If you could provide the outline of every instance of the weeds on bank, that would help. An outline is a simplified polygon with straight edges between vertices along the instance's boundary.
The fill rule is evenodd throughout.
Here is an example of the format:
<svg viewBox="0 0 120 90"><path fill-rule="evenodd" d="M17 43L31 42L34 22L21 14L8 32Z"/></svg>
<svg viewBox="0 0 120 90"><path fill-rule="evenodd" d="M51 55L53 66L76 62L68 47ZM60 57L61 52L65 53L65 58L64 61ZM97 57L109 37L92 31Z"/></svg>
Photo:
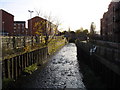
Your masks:
<svg viewBox="0 0 120 90"><path fill-rule="evenodd" d="M25 73L31 74L36 70L37 70L38 67L37 64L34 64L30 66L25 68L23 71Z"/></svg>

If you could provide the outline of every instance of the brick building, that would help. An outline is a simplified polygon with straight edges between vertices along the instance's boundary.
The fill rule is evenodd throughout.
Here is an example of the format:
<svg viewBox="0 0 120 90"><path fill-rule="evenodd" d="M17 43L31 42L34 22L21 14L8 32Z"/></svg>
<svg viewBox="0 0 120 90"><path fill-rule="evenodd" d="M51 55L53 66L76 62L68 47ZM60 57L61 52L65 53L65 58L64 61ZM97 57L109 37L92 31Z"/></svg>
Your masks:
<svg viewBox="0 0 120 90"><path fill-rule="evenodd" d="M47 29L47 25L46 24L47 20L37 16L36 17L32 17L34 18L28 20L28 34L31 35L37 35L36 32L37 31L39 30L40 34L42 31L42 33L46 33L45 32ZM40 29L41 29L41 30L40 31Z"/></svg>
<svg viewBox="0 0 120 90"><path fill-rule="evenodd" d="M120 42L120 38L119 40L120 36L120 1L118 2L112 2L109 4L108 11L104 13L103 18L101 20L101 36L102 36L104 40L106 40L114 42Z"/></svg>
<svg viewBox="0 0 120 90"><path fill-rule="evenodd" d="M14 21L14 35L21 36L27 35L28 32L27 31L25 27L25 21Z"/></svg>
<svg viewBox="0 0 120 90"><path fill-rule="evenodd" d="M42 35L45 35L46 33L50 35L52 35L56 32L54 31L57 30L57 26L49 21L38 16L34 17L33 18L28 20L28 29L29 35L37 35L36 31L37 32L42 33Z"/></svg>
<svg viewBox="0 0 120 90"><path fill-rule="evenodd" d="M11 35L13 35L13 30L14 20L14 16L11 14L1 9L0 10L0 33L3 35L8 35L6 34Z"/></svg>

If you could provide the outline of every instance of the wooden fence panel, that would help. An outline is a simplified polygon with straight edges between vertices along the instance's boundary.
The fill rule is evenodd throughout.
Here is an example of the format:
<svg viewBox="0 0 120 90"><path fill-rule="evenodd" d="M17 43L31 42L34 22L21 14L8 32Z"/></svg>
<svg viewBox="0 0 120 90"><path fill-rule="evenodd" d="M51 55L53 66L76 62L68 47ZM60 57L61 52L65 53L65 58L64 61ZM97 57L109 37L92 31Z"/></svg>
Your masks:
<svg viewBox="0 0 120 90"><path fill-rule="evenodd" d="M17 79L21 74L21 73L24 69L24 68L36 63L39 64L44 60L47 58L48 48L43 48L36 50L28 53L28 52L24 54L17 56L16 56L12 58L3 60L2 63L2 68L3 66L2 71L2 77L5 78L10 78Z"/></svg>

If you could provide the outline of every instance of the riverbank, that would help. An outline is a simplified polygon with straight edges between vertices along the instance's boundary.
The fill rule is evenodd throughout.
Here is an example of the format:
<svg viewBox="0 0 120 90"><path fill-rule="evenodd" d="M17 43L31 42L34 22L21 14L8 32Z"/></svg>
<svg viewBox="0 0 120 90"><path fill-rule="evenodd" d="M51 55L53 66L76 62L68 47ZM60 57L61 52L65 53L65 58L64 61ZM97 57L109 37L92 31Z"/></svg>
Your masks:
<svg viewBox="0 0 120 90"><path fill-rule="evenodd" d="M66 44L66 39L65 38L63 39L53 39L53 41L51 41L48 45L48 57L47 55L48 58L44 60L42 60L39 64L35 64L25 68L22 73L20 77L19 77L19 79L18 78L16 81L12 79L9 79L7 78L3 80L3 90L8 88L15 87L15 84L17 80L19 83L19 80L20 79L23 77L25 77L29 75L34 73L38 68L41 69L45 67L48 62L50 57L55 53Z"/></svg>
<svg viewBox="0 0 120 90"><path fill-rule="evenodd" d="M59 50L59 52L55 53L54 56L52 56L47 64L42 69L40 68L37 70L32 74L27 76L20 79L19 78L19 83L17 80L16 85L15 89L16 88L27 89L32 89L30 88L34 89L36 88L38 89L42 88L47 89L45 88L49 89L50 88L54 90L55 89L59 89L63 90L68 89L79 89L86 90L83 82L82 81L82 75L79 71L79 67L76 55L76 46L72 43L65 45L64 47Z"/></svg>

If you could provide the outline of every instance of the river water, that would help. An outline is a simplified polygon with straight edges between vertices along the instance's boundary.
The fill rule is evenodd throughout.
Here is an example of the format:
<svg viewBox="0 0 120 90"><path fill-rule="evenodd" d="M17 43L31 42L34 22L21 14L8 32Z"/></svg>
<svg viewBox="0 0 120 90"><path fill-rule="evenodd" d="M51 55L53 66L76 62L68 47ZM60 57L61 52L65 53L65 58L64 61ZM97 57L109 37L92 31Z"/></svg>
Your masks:
<svg viewBox="0 0 120 90"><path fill-rule="evenodd" d="M29 76L28 76L22 80L18 83L17 88L63 88L61 89L70 88L77 88L79 90L86 90L86 89L83 82L82 81L82 77L83 77L80 71L79 65L77 59L77 54L76 49L77 51L75 44L71 43L70 43L66 45L61 49L61 50L54 55L48 63L46 67L41 70L38 69L36 72Z"/></svg>

